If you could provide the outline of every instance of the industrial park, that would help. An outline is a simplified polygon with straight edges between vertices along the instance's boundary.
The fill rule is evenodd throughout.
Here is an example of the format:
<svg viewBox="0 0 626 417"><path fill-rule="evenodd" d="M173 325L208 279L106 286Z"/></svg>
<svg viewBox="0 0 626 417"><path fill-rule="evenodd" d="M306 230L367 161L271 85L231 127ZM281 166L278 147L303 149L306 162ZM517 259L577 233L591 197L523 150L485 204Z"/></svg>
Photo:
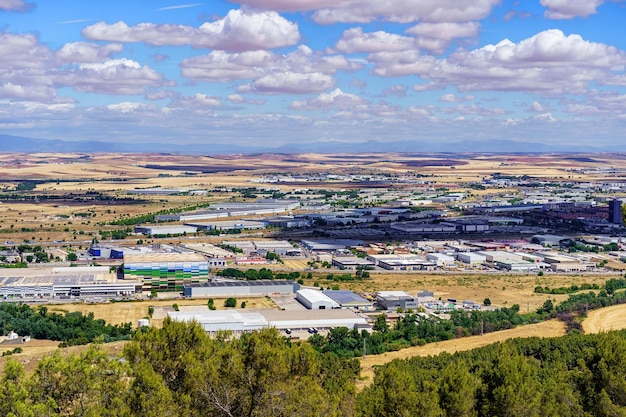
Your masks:
<svg viewBox="0 0 626 417"><path fill-rule="evenodd" d="M146 1L0 0L0 417L626 417L626 155L623 141L626 95L626 0L330 0L215 0L208 2Z"/></svg>
<svg viewBox="0 0 626 417"><path fill-rule="evenodd" d="M6 241L1 252L7 266L0 280L0 297L7 302L47 303L168 300L203 299L267 299L275 309L233 309L229 312L181 306L181 311L162 311L160 316L183 321L196 320L209 332L228 329L237 333L272 327L305 339L315 332L341 327L371 330L377 316L384 313L391 324L405 313L418 313L440 320L455 310L490 310L507 304L507 291L449 288L449 277L508 276L533 277L542 284L563 278L605 280L624 270L626 238L621 199L626 193L618 179L620 171L564 167L556 172L582 175L570 181L555 173L552 177L506 174L507 165L500 164L498 174L482 175L479 180L462 172L462 164L454 171L456 182L435 166L418 175L413 171L391 176L383 170L365 175L346 168L345 173L259 176L246 172L236 186L198 187L198 176L163 176L161 169L155 183L178 178L197 182L195 186L141 188L130 185L109 197L159 202L169 199L180 207L173 213L136 212L132 215L116 215L106 206L43 217L66 225L78 220L82 226L63 239ZM516 298L517 303L537 308L545 301L534 290ZM385 276L420 277L415 285L382 284ZM99 211L113 219L88 226ZM53 197L43 186L37 200ZM185 209L184 200L194 201L192 209ZM35 228L25 225L26 234Z"/></svg>
<svg viewBox="0 0 626 417"><path fill-rule="evenodd" d="M61 156L52 164L73 174L61 177L36 155L28 155L17 165L2 165L9 171L0 200L0 352L0 363L42 364L59 350L85 352L85 344L101 343L109 358L147 356L146 366L158 366L160 355L177 354L160 343L176 339L190 359L197 343L219 350L238 345L244 353L222 353L228 358L244 356L249 343L308 352L312 357L350 368L333 372L364 395L378 385L376 374L402 359L482 348L489 350L494 342L513 343L520 337L584 337L624 327L626 248L623 208L626 191L622 186L622 171L601 167L618 165L619 159L570 158L565 156L506 156L462 155L439 162L437 156L375 155L371 167L350 155L342 155L340 162L328 155L277 157L299 161L283 163L299 175L268 174L267 156L242 156L238 163L246 170L230 169L236 163L211 157L192 158L223 167L204 174L202 166L193 171L185 156L125 155L121 164L117 155ZM208 364L237 367L225 359L192 359L197 370ZM114 160L121 174L102 176L100 167ZM147 168L143 158L163 163L158 169ZM275 372L284 381L295 375ZM67 363L53 355L54 363ZM28 170L41 173L29 178ZM207 380L211 385L224 378Z"/></svg>

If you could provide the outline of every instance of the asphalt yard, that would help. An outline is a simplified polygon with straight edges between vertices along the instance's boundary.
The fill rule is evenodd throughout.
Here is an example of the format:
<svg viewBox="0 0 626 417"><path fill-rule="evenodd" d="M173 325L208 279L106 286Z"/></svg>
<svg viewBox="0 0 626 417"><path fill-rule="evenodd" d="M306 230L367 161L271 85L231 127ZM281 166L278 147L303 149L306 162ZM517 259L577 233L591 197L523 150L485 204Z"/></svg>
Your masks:
<svg viewBox="0 0 626 417"><path fill-rule="evenodd" d="M280 309L285 310L298 311L307 310L301 303L297 301L293 295L277 295L271 297L274 302Z"/></svg>

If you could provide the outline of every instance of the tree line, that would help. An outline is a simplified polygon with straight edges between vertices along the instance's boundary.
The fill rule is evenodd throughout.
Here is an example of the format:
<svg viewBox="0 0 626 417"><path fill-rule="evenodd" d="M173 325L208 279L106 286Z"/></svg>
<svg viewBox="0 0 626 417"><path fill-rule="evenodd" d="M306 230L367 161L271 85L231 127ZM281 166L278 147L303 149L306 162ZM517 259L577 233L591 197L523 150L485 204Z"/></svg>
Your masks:
<svg viewBox="0 0 626 417"><path fill-rule="evenodd" d="M198 323L173 322L166 318L162 329L146 328L135 334L133 341L126 346L121 358L110 357L96 344L80 355L63 355L58 351L40 361L32 375L26 376L21 364L9 358L0 381L0 416L115 416L136 417L273 416L279 417L304 416L354 416L355 405L355 380L359 372L358 361L341 360L335 355L318 353L306 344L292 344L275 329L267 329L233 338L225 333L211 339Z"/></svg>
<svg viewBox="0 0 626 417"><path fill-rule="evenodd" d="M387 323L386 316L382 314L376 317L372 332L336 328L329 331L326 336L315 334L309 340L316 350L323 352L331 352L345 358L353 358L363 354L363 345L368 353L375 354L398 350L412 346L419 346L429 343L513 328L519 325L537 323L548 319L557 318L565 322L568 331L581 331L580 317L590 310L617 304L626 303L626 292L616 290L626 288L626 279L608 279L598 293L592 292L571 295L559 305L555 305L551 300L547 300L537 311L521 315L519 305L490 310L454 310L450 312L450 319L446 319L410 312L400 317L392 327Z"/></svg>
<svg viewBox="0 0 626 417"><path fill-rule="evenodd" d="M548 339L517 339L466 352L424 358L416 357L406 360L395 360L377 369L373 384L357 396L357 416L397 416L412 415L435 416L553 416L557 417L582 416L626 416L626 331L595 335L574 335Z"/></svg>
<svg viewBox="0 0 626 417"><path fill-rule="evenodd" d="M301 273L296 271L287 273L276 273L270 269L266 268L255 269L251 268L245 271L235 268L231 268L229 267L217 272L216 275L219 276L226 277L243 279L251 281L258 280L272 280L276 279L281 280L295 280L301 277Z"/></svg>
<svg viewBox="0 0 626 417"><path fill-rule="evenodd" d="M387 323L386 316L382 314L376 317L372 333L356 329L338 328L331 329L325 336L315 334L309 338L309 342L318 352L333 353L344 358L353 358L362 355L364 345L367 354L378 354L390 351L394 351L413 346L419 346L430 343L511 328L521 324L532 323L540 321L544 318L538 314L524 315L519 313L520 305L514 305L510 308L504 308L488 311L475 311L455 310L450 313L450 319L443 319L423 314L407 313L400 317L392 327Z"/></svg>
<svg viewBox="0 0 626 417"><path fill-rule="evenodd" d="M93 313L84 315L80 312L68 312L64 314L49 313L47 307L41 306L36 311L26 304L0 303L0 333L5 335L12 331L20 335L29 335L34 338L61 341L63 346L87 344L101 337L104 342L129 339L131 334L131 323L126 323L122 325L111 325L100 319L96 320Z"/></svg>
<svg viewBox="0 0 626 417"><path fill-rule="evenodd" d="M332 353L320 353L305 343L294 343L279 334L276 329L267 329L233 338L226 332L210 338L198 323L174 322L166 318L162 329L143 328L124 349L122 357L110 357L98 343L78 355L56 352L42 359L28 376L19 362L9 358L0 381L0 416L22 416L199 417L316 416L375 417L410 416L464 417L479 416L546 416L565 417L620 416L626 414L626 331L589 335L576 334L557 338L516 339L465 352L393 361L376 369L373 384L357 394L354 386L359 374L359 362L354 359L343 359Z"/></svg>

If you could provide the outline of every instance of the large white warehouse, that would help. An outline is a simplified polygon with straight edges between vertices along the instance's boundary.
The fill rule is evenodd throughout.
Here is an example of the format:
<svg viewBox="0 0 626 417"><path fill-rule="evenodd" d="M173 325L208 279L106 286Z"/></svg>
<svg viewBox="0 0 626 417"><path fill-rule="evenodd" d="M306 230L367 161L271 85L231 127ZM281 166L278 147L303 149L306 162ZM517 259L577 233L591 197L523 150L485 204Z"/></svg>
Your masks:
<svg viewBox="0 0 626 417"><path fill-rule="evenodd" d="M221 330L230 330L238 333L258 330L265 327L274 327L280 330L302 330L311 328L322 329L329 329L339 327L346 327L352 329L356 327L368 327L367 320L348 309L339 309L308 311L302 311L267 309L245 311L239 310L218 310L212 311L207 308L198 308L193 310L173 312L168 312L168 316L174 321L196 321L208 332L215 332Z"/></svg>
<svg viewBox="0 0 626 417"><path fill-rule="evenodd" d="M317 290L307 289L301 289L296 292L296 299L308 309L312 310L316 310L331 309L340 308L340 305L335 301L321 292Z"/></svg>

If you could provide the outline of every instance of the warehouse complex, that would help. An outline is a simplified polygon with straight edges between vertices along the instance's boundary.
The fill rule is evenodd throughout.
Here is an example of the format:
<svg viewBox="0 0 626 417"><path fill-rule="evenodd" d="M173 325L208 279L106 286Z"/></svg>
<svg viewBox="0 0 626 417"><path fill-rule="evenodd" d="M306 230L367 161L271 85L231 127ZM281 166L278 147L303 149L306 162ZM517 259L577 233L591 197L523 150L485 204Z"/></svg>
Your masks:
<svg viewBox="0 0 626 417"><path fill-rule="evenodd" d="M337 327L346 327L352 329L356 327L368 327L367 320L350 310L344 309L319 310L314 312L308 311L293 311L269 309L251 310L219 310L211 311L204 307L189 311L168 312L168 316L174 321L196 321L208 332L214 332L222 330L228 330L236 332L244 332L258 330L268 327L274 327L280 330L305 330L310 328L321 329L329 329Z"/></svg>
<svg viewBox="0 0 626 417"><path fill-rule="evenodd" d="M308 309L312 310L335 309L340 307L339 303L338 303L323 293L317 290L309 289L301 289L296 292L296 300L298 301Z"/></svg>
<svg viewBox="0 0 626 417"><path fill-rule="evenodd" d="M78 297L101 296L116 297L133 295L141 286L141 281L131 280L117 280L115 273L110 273L108 267L57 267L53 268L22 268L0 269L0 297L5 300L37 299L59 297Z"/></svg>
<svg viewBox="0 0 626 417"><path fill-rule="evenodd" d="M200 283L183 284L183 295L186 297L224 297L255 296L267 296L281 294L292 294L300 289L300 284L294 281L268 280L260 280L256 281L212 281Z"/></svg>
<svg viewBox="0 0 626 417"><path fill-rule="evenodd" d="M339 304L341 308L350 308L365 311L369 311L373 309L372 303L366 299L351 291L347 290L324 290L323 294Z"/></svg>
<svg viewBox="0 0 626 417"><path fill-rule="evenodd" d="M381 291L377 293L377 303L386 309L389 310L400 308L406 310L410 308L415 309L419 306L416 298L403 291Z"/></svg>
<svg viewBox="0 0 626 417"><path fill-rule="evenodd" d="M258 200L252 203L244 202L228 202L212 204L210 210L197 211L174 214L159 215L155 216L156 221L190 221L222 218L251 215L258 215L282 213L292 210L300 206L300 202L296 200L275 200L270 199L266 200Z"/></svg>
<svg viewBox="0 0 626 417"><path fill-rule="evenodd" d="M143 282L142 289L149 292L153 289L160 290L182 290L184 284L201 283L205 282L209 279L208 270L208 263L204 256L193 252L186 253L156 253L128 254L124 256L124 279L131 279L140 280Z"/></svg>

